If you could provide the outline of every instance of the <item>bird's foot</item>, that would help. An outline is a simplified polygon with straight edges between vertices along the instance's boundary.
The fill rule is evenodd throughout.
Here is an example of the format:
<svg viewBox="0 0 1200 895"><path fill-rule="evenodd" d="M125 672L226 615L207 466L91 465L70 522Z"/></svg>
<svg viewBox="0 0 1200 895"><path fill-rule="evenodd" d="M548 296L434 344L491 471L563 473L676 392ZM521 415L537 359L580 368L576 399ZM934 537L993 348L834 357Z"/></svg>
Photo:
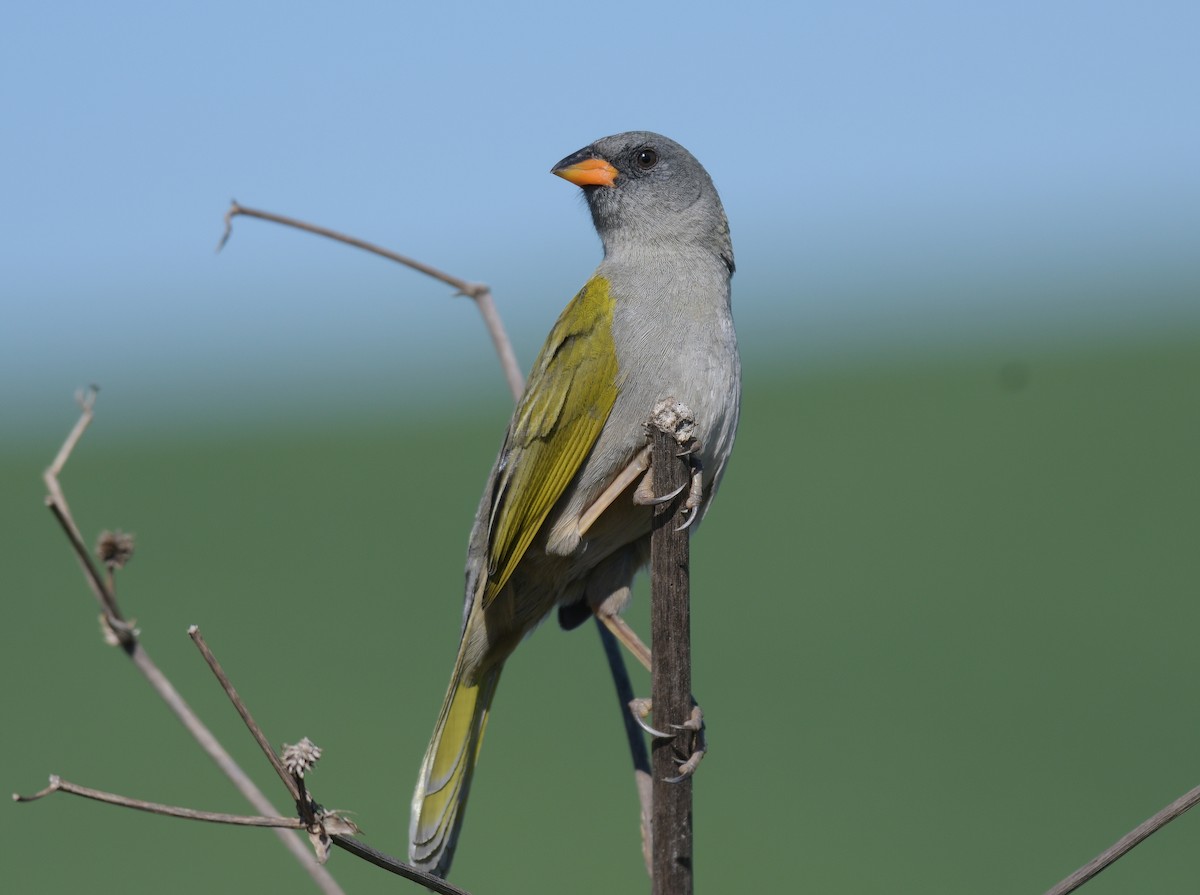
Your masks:
<svg viewBox="0 0 1200 895"><path fill-rule="evenodd" d="M687 517L677 530L687 529L697 520L703 500L703 488L702 467L699 457L700 445L695 436L697 427L694 415L686 405L670 397L657 402L648 425L649 430L657 429L671 435L680 447L677 457L688 457L691 470L690 482L666 495L655 496L653 486L653 468L648 462L645 472L633 496L634 503L641 505L658 505L671 501L687 487L688 493L682 511Z"/></svg>
<svg viewBox="0 0 1200 895"><path fill-rule="evenodd" d="M657 506L671 501L687 489L688 492L682 510L687 517L678 530L689 528L698 517L700 508L703 502L703 470L695 443L680 453L680 457L689 457L691 469L690 480L667 494L655 495L653 483L653 467L647 468L633 494L633 500L635 504L647 506Z"/></svg>
<svg viewBox="0 0 1200 895"><path fill-rule="evenodd" d="M647 469L633 495L633 502L638 505L651 506L660 505L669 502L679 495L687 486L687 482L669 493L656 496L654 492L653 481L653 468Z"/></svg>
<svg viewBox="0 0 1200 895"><path fill-rule="evenodd" d="M670 724L676 733L665 732L651 726L645 719L652 713L652 700L645 698L636 698L629 703L629 707L636 723L646 732L657 739L674 739L686 731L690 733L690 752L688 758L679 760L679 772L675 777L666 778L666 782L678 783L692 776L695 772L707 751L706 729L702 711L698 705L693 705L689 718L681 724Z"/></svg>
<svg viewBox="0 0 1200 895"><path fill-rule="evenodd" d="M698 705L693 705L689 719L682 724L672 726L681 731L691 731L690 747L692 751L687 759L680 761L679 772L675 777L667 778L667 782L678 783L692 776L695 772L707 751L706 727L703 718L703 713Z"/></svg>

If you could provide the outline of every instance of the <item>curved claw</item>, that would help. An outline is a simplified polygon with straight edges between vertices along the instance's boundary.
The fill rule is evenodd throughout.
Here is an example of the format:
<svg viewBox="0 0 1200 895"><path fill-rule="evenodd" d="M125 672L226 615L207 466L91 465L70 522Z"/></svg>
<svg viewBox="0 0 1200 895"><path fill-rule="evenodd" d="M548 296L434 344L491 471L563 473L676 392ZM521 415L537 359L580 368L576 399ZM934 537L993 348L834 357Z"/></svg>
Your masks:
<svg viewBox="0 0 1200 895"><path fill-rule="evenodd" d="M680 765L680 772L677 776L665 778L665 782L672 783L679 783L687 779L693 775L698 767L700 762L705 754L704 750L698 750L692 754L689 758Z"/></svg>
<svg viewBox="0 0 1200 895"><path fill-rule="evenodd" d="M653 727L641 718L635 715L635 721L641 729L655 738L662 739L670 739L674 738L675 734L661 731Z"/></svg>
<svg viewBox="0 0 1200 895"><path fill-rule="evenodd" d="M685 483L669 493L663 495L650 498L644 500L644 504L654 506L663 504L672 500L680 494L688 485Z"/></svg>
<svg viewBox="0 0 1200 895"><path fill-rule="evenodd" d="M699 459L693 459L689 493L684 505L684 510L689 516L675 531L681 531L687 529L695 522L699 514L699 509L703 501L703 482L701 465Z"/></svg>
<svg viewBox="0 0 1200 895"><path fill-rule="evenodd" d="M687 520L677 527L675 529L676 532L686 530L692 526L699 514L694 509L689 512Z"/></svg>
<svg viewBox="0 0 1200 895"><path fill-rule="evenodd" d="M705 724L703 718L703 713L699 705L693 704L688 720L680 724L672 724L671 726L678 730L687 730L699 733L705 729Z"/></svg>
<svg viewBox="0 0 1200 895"><path fill-rule="evenodd" d="M676 734L661 731L649 725L644 719L650 714L652 701L645 698L637 698L629 702L629 708L634 719L638 726L653 737L661 739L672 739Z"/></svg>

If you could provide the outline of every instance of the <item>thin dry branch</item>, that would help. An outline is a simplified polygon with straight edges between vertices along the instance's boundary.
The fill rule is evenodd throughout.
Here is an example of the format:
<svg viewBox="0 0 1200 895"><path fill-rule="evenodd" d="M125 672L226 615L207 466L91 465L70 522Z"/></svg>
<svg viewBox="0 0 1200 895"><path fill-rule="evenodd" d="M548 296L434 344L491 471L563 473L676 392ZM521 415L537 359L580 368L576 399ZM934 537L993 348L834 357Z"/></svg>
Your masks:
<svg viewBox="0 0 1200 895"><path fill-rule="evenodd" d="M266 827L287 830L306 830L310 825L295 817L239 815L202 811L140 800L79 785L52 775L48 787L29 796L14 794L13 801L25 803L37 801L58 791L126 808L185 819L244 826ZM445 895L471 895L466 891L402 863L349 836L336 834L330 838L339 847L383 869L418 883L431 891Z"/></svg>
<svg viewBox="0 0 1200 895"><path fill-rule="evenodd" d="M420 884L427 889L440 895L471 895L467 891L459 888L442 879L420 871L351 837L342 835L333 835L333 844L382 869Z"/></svg>
<svg viewBox="0 0 1200 895"><path fill-rule="evenodd" d="M256 741L297 802L298 809L301 814L300 826L312 831L313 826L325 823L328 817L312 815L317 808L308 795L302 775L290 772L271 748L264 734L196 626L192 625L188 632ZM440 878L429 874L375 849L341 832L334 832L329 837L332 843L388 871L420 884L431 891L453 895L469 895L465 891L449 884ZM350 831L356 829L350 824Z"/></svg>
<svg viewBox="0 0 1200 895"><path fill-rule="evenodd" d="M294 776L285 769L282 762L270 745L264 733L255 720L234 686L203 637L197 625L191 625L188 630L188 635L196 646L221 685L227 696L254 739L290 793L294 800L301 801L301 790Z"/></svg>
<svg viewBox="0 0 1200 895"><path fill-rule="evenodd" d="M1150 836L1200 803L1200 785L1170 804L1135 828L1111 846L1045 893L1045 895L1065 895L1074 891L1106 869Z"/></svg>
<svg viewBox="0 0 1200 895"><path fill-rule="evenodd" d="M235 825L297 829L304 829L305 825L300 819L278 816L255 816L203 811L141 800L117 794L94 789L70 782L56 775L52 775L47 788L28 796L13 794L13 800L19 802L32 802L57 792L62 792L126 808L179 818Z"/></svg>
<svg viewBox="0 0 1200 895"><path fill-rule="evenodd" d="M510 389L516 399L524 389L523 375L494 303L490 288L486 284L469 282L411 258L369 242L323 227L289 217L241 205L233 199L225 217L225 230L217 248L219 252L231 237L233 217L247 216L280 224L328 238L379 255L445 283L475 302L491 338Z"/></svg>
<svg viewBox="0 0 1200 895"><path fill-rule="evenodd" d="M76 399L81 411L81 415L67 436L51 464L42 475L48 492L45 502L62 527L80 563L84 575L104 614L107 627L128 651L136 638L131 626L121 616L112 588L95 566L92 556L72 515L59 479L62 471L84 433L94 418L94 406L98 393L98 386L93 385L76 393Z"/></svg>
<svg viewBox="0 0 1200 895"><path fill-rule="evenodd" d="M43 477L48 490L46 503L60 524L81 564L85 578L102 606L106 630L110 632L157 694L253 808L265 816L280 816L279 812L212 734L142 647L137 631L122 615L111 587L96 569L71 512L60 482L61 473L93 417L97 389L93 387L78 396L82 413ZM302 842L286 829L276 829L276 835L325 895L342 895L342 889L326 868L318 864Z"/></svg>

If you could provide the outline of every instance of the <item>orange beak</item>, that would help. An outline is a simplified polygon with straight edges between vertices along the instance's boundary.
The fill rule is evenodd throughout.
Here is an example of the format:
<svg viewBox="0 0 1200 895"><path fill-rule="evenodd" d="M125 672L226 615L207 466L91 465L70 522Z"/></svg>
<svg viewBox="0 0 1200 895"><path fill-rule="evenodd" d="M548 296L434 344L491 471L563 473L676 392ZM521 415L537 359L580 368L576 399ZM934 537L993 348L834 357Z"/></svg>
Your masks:
<svg viewBox="0 0 1200 895"><path fill-rule="evenodd" d="M618 175L617 169L605 160L598 158L588 158L581 161L564 166L560 165L552 169L552 173L580 187L589 186L613 186Z"/></svg>

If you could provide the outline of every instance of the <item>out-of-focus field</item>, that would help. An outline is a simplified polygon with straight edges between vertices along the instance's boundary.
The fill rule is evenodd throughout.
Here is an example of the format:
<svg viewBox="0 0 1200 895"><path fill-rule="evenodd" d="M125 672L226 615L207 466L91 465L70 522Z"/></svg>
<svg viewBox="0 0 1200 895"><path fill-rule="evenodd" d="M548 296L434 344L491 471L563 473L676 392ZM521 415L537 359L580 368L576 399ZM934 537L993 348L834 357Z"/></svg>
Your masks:
<svg viewBox="0 0 1200 895"><path fill-rule="evenodd" d="M1038 893L1197 782L1200 601L1200 339L888 363L799 373L749 364L740 441L721 495L693 545L695 688L709 719L711 751L696 781L697 881L703 891ZM275 743L309 736L327 750L310 783L324 805L351 810L373 846L402 853L412 783L449 674L460 615L462 553L474 507L508 413L503 405L414 422L215 429L201 437L132 439L105 422L103 394L98 417L63 479L88 540L105 526L136 531L139 551L118 584L149 652L281 806L286 803L184 633L197 622ZM39 474L58 446L54 438L0 456L0 541L5 559L3 781L8 791L36 791L49 774L147 799L234 812L244 807L118 652L101 644L94 606L64 541L42 504ZM644 892L634 792L613 697L594 632L564 634L548 623L524 645L504 672L453 877L477 894ZM307 891L301 874L269 834L138 814L63 796L0 810L6 892ZM1191 891L1200 870L1197 817L1186 816L1090 885L1088 894ZM331 867L351 892L394 891L408 886L335 851ZM645 581L632 620L646 631Z"/></svg>

